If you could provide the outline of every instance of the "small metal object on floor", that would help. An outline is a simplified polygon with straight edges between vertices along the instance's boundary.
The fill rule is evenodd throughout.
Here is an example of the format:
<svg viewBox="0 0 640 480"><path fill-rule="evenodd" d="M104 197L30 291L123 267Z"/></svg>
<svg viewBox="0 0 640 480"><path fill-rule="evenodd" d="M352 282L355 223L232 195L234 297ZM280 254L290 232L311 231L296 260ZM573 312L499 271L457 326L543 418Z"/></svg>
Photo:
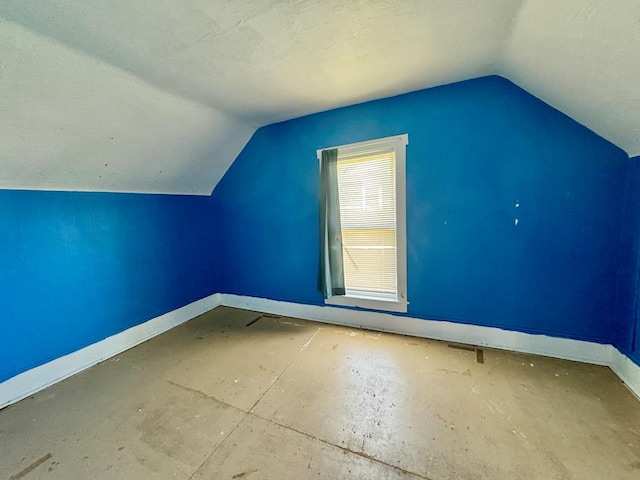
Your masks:
<svg viewBox="0 0 640 480"><path fill-rule="evenodd" d="M457 344L453 344L449 343L448 346L450 348L474 352L476 353L476 362L480 364L484 364L484 356L483 351L482 349L466 345Z"/></svg>
<svg viewBox="0 0 640 480"><path fill-rule="evenodd" d="M278 319L282 317L277 315L264 314L251 321L244 326L248 327L251 326L263 318L269 318Z"/></svg>

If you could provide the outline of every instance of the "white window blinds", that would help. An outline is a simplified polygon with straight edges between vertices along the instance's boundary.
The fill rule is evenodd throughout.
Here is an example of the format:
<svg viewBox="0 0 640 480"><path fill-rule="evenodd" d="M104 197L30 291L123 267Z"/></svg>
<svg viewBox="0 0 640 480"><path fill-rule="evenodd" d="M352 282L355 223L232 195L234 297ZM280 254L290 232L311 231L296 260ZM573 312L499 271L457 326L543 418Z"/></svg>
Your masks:
<svg viewBox="0 0 640 480"><path fill-rule="evenodd" d="M393 148L352 154L338 154L338 183L343 246L343 254L346 294L350 296L394 301L398 299L397 272L396 197L396 164L395 152Z"/></svg>

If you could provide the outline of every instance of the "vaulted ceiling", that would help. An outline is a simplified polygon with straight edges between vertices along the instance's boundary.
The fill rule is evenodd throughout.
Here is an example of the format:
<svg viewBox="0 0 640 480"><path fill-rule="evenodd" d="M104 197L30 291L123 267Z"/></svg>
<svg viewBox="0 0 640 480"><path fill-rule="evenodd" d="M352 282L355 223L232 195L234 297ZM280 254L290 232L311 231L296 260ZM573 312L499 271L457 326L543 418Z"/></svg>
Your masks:
<svg viewBox="0 0 640 480"><path fill-rule="evenodd" d="M322 110L490 74L501 74L624 149L631 157L640 154L640 0L272 0L0 0L0 188L209 194L257 127Z"/></svg>

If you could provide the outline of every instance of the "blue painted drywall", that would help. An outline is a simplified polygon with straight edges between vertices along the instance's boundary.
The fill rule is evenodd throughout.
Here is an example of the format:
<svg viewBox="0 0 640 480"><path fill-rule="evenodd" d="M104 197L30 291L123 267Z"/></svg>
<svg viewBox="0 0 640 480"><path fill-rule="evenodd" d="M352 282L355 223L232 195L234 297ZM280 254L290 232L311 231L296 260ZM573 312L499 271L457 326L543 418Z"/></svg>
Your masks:
<svg viewBox="0 0 640 480"><path fill-rule="evenodd" d="M219 290L219 271L215 254L217 234L210 197L19 191L0 190L0 381L204 297Z"/></svg>
<svg viewBox="0 0 640 480"><path fill-rule="evenodd" d="M316 290L318 173L315 149L408 132L407 167L408 277L409 315L418 318L447 320L608 343L624 335L625 326L615 312L620 223L628 158L623 151L501 77L487 77L308 116L259 129L212 193L222 235L220 246L223 292L317 305L324 303Z"/></svg>
<svg viewBox="0 0 640 480"><path fill-rule="evenodd" d="M620 350L631 358L636 363L640 365L640 228L640 157L630 158L628 164L625 190L624 209L624 216L620 231L621 246L619 256L619 273L617 307L617 317L620 322L619 336L615 339L614 344Z"/></svg>

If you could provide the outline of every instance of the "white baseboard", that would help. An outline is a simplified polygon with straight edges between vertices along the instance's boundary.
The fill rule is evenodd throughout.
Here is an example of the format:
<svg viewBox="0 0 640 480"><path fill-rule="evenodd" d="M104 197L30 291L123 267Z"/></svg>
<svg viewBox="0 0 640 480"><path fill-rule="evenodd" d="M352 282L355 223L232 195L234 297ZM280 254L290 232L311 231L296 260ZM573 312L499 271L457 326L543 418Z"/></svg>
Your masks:
<svg viewBox="0 0 640 480"><path fill-rule="evenodd" d="M640 367L611 345L503 330L498 328L419 319L382 313L293 303L260 298L216 293L153 319L79 350L27 371L0 383L0 408L4 408L49 386L84 370L221 305L339 325L356 327L500 349L608 366L615 372L632 392L640 399Z"/></svg>
<svg viewBox="0 0 640 480"><path fill-rule="evenodd" d="M216 293L138 325L69 354L29 370L0 383L0 409L5 407L31 395L53 384L69 377L158 335L218 306L221 302L221 295Z"/></svg>
<svg viewBox="0 0 640 480"><path fill-rule="evenodd" d="M327 306L316 306L292 303L259 298L221 294L221 304L228 306L346 326L360 327L377 331L383 331L427 338L515 351L602 365L609 365L611 358L611 346L583 341L517 332L491 327L473 325L442 321L425 320L376 312L346 309Z"/></svg>
<svg viewBox="0 0 640 480"><path fill-rule="evenodd" d="M360 327L377 331L384 331L434 339L526 353L607 366L615 372L632 392L640 399L640 367L612 346L591 342L517 332L491 327L419 319L382 313L338 308L327 306L315 306L221 293L221 305L292 317L346 326Z"/></svg>
<svg viewBox="0 0 640 480"><path fill-rule="evenodd" d="M635 396L640 400L640 366L636 364L625 355L614 347L612 347L612 360L609 366L618 376Z"/></svg>

